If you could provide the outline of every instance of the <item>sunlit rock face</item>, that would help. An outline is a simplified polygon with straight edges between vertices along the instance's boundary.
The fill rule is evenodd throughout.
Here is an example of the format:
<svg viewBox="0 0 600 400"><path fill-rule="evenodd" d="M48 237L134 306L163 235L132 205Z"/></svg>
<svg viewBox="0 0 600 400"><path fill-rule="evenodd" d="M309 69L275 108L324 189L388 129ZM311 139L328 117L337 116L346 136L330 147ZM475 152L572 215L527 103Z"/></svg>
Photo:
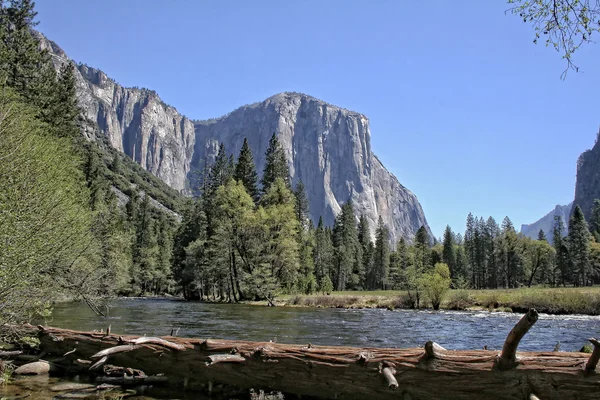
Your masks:
<svg viewBox="0 0 600 400"><path fill-rule="evenodd" d="M190 192L190 182L215 158L220 142L225 144L227 151L237 156L245 137L247 137L260 174L264 166L264 155L272 134L276 133L286 153L293 184L302 180L306 188L312 219L316 223L321 215L327 225L332 225L343 203L352 201L357 215L365 214L373 232L380 214L390 230L390 239L394 242L402 236L410 240L422 225L431 233L422 209L415 195L406 188L384 167L371 150L369 120L364 115L334 106L301 93L281 93L255 104L241 107L223 117L206 121L193 121L162 101L155 92L147 89L122 87L100 70L81 64L75 70L78 98L84 118L98 129L83 132L91 139L98 134L104 135L112 146L126 154L147 170L175 189ZM42 46L52 52L56 66L69 60L66 54L54 43L41 36Z"/></svg>
<svg viewBox="0 0 600 400"><path fill-rule="evenodd" d="M577 164L577 175L575 193L575 198L573 204L573 209L579 205L588 221L591 215L593 204L595 199L600 199L600 145L598 139L593 148L582 153L579 158Z"/></svg>

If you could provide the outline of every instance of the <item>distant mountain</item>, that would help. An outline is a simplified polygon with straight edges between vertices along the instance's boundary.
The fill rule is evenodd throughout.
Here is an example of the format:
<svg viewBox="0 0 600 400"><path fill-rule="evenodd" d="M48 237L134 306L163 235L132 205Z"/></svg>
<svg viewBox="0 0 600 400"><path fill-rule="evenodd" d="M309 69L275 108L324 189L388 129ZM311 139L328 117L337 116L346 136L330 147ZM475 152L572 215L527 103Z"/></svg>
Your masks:
<svg viewBox="0 0 600 400"><path fill-rule="evenodd" d="M343 203L352 201L357 214L366 215L373 231L379 216L387 223L392 242L404 237L410 240L421 226L425 226L429 233L433 237L418 199L389 172L371 150L369 120L365 115L338 107L301 93L281 93L255 104L241 107L223 117L206 121L195 121L180 114L175 108L164 103L154 91L140 88L124 88L100 70L78 63L75 72L78 100L85 118L98 128L103 139L174 189L190 193L190 180L214 160L220 142L224 143L227 151L237 156L246 136L255 160L258 172L262 173L265 151L272 133L276 133L286 153L293 184L302 180L306 188L312 219L315 223L322 215L326 224L332 225ZM72 62L60 47L40 35L41 44L53 55L55 64ZM91 132L83 133L91 139L98 139L98 133Z"/></svg>
<svg viewBox="0 0 600 400"><path fill-rule="evenodd" d="M540 229L543 230L549 242L552 243L552 238L554 223L554 217L558 215L562 217L565 225L565 230L564 235L568 234L568 223L573 202L565 206L557 205L553 210L537 221L531 224L525 224L521 225L521 233L526 236L535 239L537 239Z"/></svg>
<svg viewBox="0 0 600 400"><path fill-rule="evenodd" d="M591 215L594 199L600 199L600 144L598 138L592 148L587 150L581 154L577 162L577 175L576 184L574 205L579 205L588 221Z"/></svg>

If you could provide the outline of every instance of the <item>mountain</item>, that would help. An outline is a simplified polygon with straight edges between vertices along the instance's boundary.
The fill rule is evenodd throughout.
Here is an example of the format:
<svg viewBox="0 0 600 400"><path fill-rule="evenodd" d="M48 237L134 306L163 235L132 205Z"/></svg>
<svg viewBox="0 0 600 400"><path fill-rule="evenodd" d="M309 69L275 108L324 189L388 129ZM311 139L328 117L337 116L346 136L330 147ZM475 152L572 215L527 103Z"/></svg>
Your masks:
<svg viewBox="0 0 600 400"><path fill-rule="evenodd" d="M581 154L577 162L577 172L574 205L579 205L588 221L591 215L594 199L600 199L600 145L597 139L592 149L587 150Z"/></svg>
<svg viewBox="0 0 600 400"><path fill-rule="evenodd" d="M523 235L537 240L540 229L543 230L548 241L552 243L553 230L554 224L554 216L561 216L565 225L564 235L568 234L568 223L573 202L565 206L557 205L553 210L537 221L531 224L523 224L520 231Z"/></svg>
<svg viewBox="0 0 600 400"><path fill-rule="evenodd" d="M265 153L271 134L276 133L286 153L293 184L301 179L305 185L313 221L322 216L326 224L332 225L343 203L352 200L357 215L365 214L374 230L379 214L387 222L392 242L404 237L410 239L423 224L432 238L425 216L416 196L401 184L396 177L387 170L371 150L369 122L367 116L335 106L301 93L281 93L258 103L241 107L222 117L205 121L195 121L179 113L175 108L164 103L154 91L141 88L124 88L101 71L83 64L75 64L78 101L85 119L90 121L90 126L97 126L100 132L90 129L86 134L91 140L100 136L114 148L126 154L142 167L175 189L191 193L192 183L201 171L214 160L220 141L225 144L227 151L237 156L244 138L247 136L259 174L263 170ZM59 46L40 35L42 46L50 51L57 65L71 61Z"/></svg>

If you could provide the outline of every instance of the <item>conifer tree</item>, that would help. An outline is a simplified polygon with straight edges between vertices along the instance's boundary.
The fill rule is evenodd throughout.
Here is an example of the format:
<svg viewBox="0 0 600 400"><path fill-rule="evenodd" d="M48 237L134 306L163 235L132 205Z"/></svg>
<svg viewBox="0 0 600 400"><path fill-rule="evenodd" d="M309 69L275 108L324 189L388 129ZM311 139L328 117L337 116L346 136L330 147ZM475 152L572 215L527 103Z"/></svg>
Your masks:
<svg viewBox="0 0 600 400"><path fill-rule="evenodd" d="M368 221L365 215L361 215L359 221L357 230L358 234L358 240L361 251L361 263L360 270L356 271L360 278L360 286L367 288L371 286L374 278L373 263L373 257L374 253L369 249L369 245L371 242L371 233Z"/></svg>
<svg viewBox="0 0 600 400"><path fill-rule="evenodd" d="M244 187L255 203L257 203L259 199L259 191L257 187L257 183L258 179L255 165L252 153L249 147L247 138L244 138L244 141L238 157L237 163L235 167L234 179L243 183Z"/></svg>
<svg viewBox="0 0 600 400"><path fill-rule="evenodd" d="M447 225L443 237L443 249L442 258L443 262L447 264L449 268L451 276L453 280L457 278L456 271L456 258L455 251L454 234L451 229L449 225Z"/></svg>
<svg viewBox="0 0 600 400"><path fill-rule="evenodd" d="M567 242L565 239L564 234L565 228L562 216L558 215L554 216L553 235L553 245L555 249L556 259L555 264L560 277L560 282L564 287L570 280L570 273Z"/></svg>
<svg viewBox="0 0 600 400"><path fill-rule="evenodd" d="M333 248L330 230L324 226L323 218L320 216L315 235L315 245L313 254L314 260L315 274L319 287L322 287L322 283L326 276L331 281L333 257Z"/></svg>
<svg viewBox="0 0 600 400"><path fill-rule="evenodd" d="M547 239L545 234L543 230L544 229L540 229L538 233L538 236L537 240L540 241L546 241L547 243Z"/></svg>
<svg viewBox="0 0 600 400"><path fill-rule="evenodd" d="M263 176L261 181L262 189L262 193L266 193L277 178L281 178L289 189L291 187L289 169L284 150L279 142L275 133L272 134L265 156L265 164L263 172Z"/></svg>
<svg viewBox="0 0 600 400"><path fill-rule="evenodd" d="M306 193L305 187L302 181L303 180L299 180L294 191L295 199L295 210L297 218L303 228L303 229L307 229L309 224L310 219L310 215L309 202Z"/></svg>
<svg viewBox="0 0 600 400"><path fill-rule="evenodd" d="M333 232L333 242L335 251L334 280L334 288L339 291L345 290L351 276L352 270L356 263L358 254L360 247L358 240L356 221L353 207L351 201L343 205L340 213L335 220Z"/></svg>
<svg viewBox="0 0 600 400"><path fill-rule="evenodd" d="M600 242L600 199L594 199L589 225L589 230L591 234L595 237L597 242Z"/></svg>
<svg viewBox="0 0 600 400"><path fill-rule="evenodd" d="M389 271L389 230L385 225L381 216L379 216L377 229L376 232L376 239L374 251L374 265L373 284L372 289L384 289L387 282Z"/></svg>
<svg viewBox="0 0 600 400"><path fill-rule="evenodd" d="M570 259L572 267L572 271L576 274L576 278L575 282L576 286L586 286L591 277L590 262L590 236L586 222L581 208L577 204L569 221L568 243Z"/></svg>

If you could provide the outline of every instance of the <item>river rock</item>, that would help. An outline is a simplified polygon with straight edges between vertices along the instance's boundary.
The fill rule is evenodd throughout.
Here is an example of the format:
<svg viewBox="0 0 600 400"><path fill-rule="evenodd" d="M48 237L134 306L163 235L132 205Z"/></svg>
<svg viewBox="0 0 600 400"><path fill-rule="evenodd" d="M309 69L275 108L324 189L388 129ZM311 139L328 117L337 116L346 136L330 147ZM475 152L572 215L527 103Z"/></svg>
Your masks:
<svg viewBox="0 0 600 400"><path fill-rule="evenodd" d="M54 367L46 361L37 361L31 363L25 364L15 369L14 374L17 375L45 375L54 370Z"/></svg>
<svg viewBox="0 0 600 400"><path fill-rule="evenodd" d="M96 388L96 386L91 384L82 383L64 382L66 383L62 383L52 386L50 390L55 392L68 391L72 391Z"/></svg>

